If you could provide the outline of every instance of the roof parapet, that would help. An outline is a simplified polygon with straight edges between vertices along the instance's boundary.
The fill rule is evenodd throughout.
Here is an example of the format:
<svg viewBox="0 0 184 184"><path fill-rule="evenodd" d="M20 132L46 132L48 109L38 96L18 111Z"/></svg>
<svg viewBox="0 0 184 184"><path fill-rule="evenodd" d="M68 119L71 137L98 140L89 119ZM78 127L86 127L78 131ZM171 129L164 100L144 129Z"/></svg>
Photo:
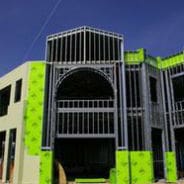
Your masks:
<svg viewBox="0 0 184 184"><path fill-rule="evenodd" d="M158 68L160 69L164 69L178 65L184 63L184 53L183 51L181 52L164 58L158 57L157 56L157 60Z"/></svg>
<svg viewBox="0 0 184 184"><path fill-rule="evenodd" d="M138 64L144 62L145 58L145 49L141 48L135 51L125 51L124 55L125 63L130 64Z"/></svg>
<svg viewBox="0 0 184 184"><path fill-rule="evenodd" d="M148 63L150 65L155 67L159 69L165 69L171 67L173 67L180 64L184 63L184 51L178 53L164 58L158 57L154 57L150 55L148 55L145 49L141 48L135 51L125 51L124 55L125 63L129 65L144 63Z"/></svg>

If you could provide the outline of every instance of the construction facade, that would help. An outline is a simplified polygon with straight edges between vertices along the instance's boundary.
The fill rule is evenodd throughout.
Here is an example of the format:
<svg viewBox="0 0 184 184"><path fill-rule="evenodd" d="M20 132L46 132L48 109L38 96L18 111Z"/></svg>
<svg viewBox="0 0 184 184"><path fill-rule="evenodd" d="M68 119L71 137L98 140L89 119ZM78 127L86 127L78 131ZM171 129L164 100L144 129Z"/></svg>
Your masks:
<svg viewBox="0 0 184 184"><path fill-rule="evenodd" d="M122 184L150 184L159 179L164 179L169 182L175 182L179 178L184 176L184 56L183 52L164 58L150 56L145 49L139 49L135 51L125 51L123 35L85 26L48 36L46 42L46 56L45 61L31 61L23 64L0 78L0 179L2 183L25 184L61 184L65 179L77 183L99 183Z"/></svg>

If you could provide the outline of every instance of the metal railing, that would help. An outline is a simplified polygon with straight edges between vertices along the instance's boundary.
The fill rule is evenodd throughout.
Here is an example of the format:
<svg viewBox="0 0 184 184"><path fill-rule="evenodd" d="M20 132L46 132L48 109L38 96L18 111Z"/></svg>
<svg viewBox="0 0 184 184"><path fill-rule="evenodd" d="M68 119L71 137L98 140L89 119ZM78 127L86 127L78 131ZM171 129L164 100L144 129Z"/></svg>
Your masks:
<svg viewBox="0 0 184 184"><path fill-rule="evenodd" d="M57 108L113 108L114 106L114 100L86 100L83 99L79 100L58 100L57 103Z"/></svg>
<svg viewBox="0 0 184 184"><path fill-rule="evenodd" d="M114 124L114 101L112 100L98 100L94 99L96 100L61 100L57 101L57 108L56 133L58 137L72 136L85 136L90 137L93 135L97 136L102 137L114 136L115 131Z"/></svg>
<svg viewBox="0 0 184 184"><path fill-rule="evenodd" d="M162 112L160 110L160 106L159 108L160 104L157 102L152 102L150 103L150 107L151 121L153 126L158 127L162 127L163 125Z"/></svg>
<svg viewBox="0 0 184 184"><path fill-rule="evenodd" d="M176 126L184 125L184 100L176 102L174 104L175 109L174 113L176 121Z"/></svg>

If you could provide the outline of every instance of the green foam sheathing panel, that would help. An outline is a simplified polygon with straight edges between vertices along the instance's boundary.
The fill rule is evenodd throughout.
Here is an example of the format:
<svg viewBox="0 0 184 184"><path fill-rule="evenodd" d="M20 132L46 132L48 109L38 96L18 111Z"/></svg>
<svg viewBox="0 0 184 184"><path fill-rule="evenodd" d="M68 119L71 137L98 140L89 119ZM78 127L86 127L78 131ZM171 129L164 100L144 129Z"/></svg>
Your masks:
<svg viewBox="0 0 184 184"><path fill-rule="evenodd" d="M139 49L135 51L125 51L124 54L125 63L128 64L137 64L141 63L145 60L144 55L145 55L144 50L142 47L141 49Z"/></svg>
<svg viewBox="0 0 184 184"><path fill-rule="evenodd" d="M53 157L53 152L49 151L41 151L40 155L41 159L40 166L40 184L51 184L52 182L52 173Z"/></svg>
<svg viewBox="0 0 184 184"><path fill-rule="evenodd" d="M133 64L133 65L142 63L146 63L159 69L165 69L169 68L174 67L176 66L184 63L184 52L181 52L177 54L173 55L170 56L165 58L157 57L153 57L147 54L146 52L147 51L142 48L135 51L125 51L124 54L124 59L126 64L129 65Z"/></svg>
<svg viewBox="0 0 184 184"><path fill-rule="evenodd" d="M30 62L29 64L28 85L26 102L26 106L24 119L25 123L25 145L28 155L33 156L39 156L40 158L40 184L47 184L51 183L51 178L52 178L51 174L52 170L52 152L48 151L42 151L41 149L42 135L43 117L44 97L45 80L45 76L46 64L42 62Z"/></svg>
<svg viewBox="0 0 184 184"><path fill-rule="evenodd" d="M158 68L157 60L158 59L149 55L146 55L145 63L146 63L156 68Z"/></svg>
<svg viewBox="0 0 184 184"><path fill-rule="evenodd" d="M78 183L104 183L107 181L103 178L90 178L92 179L88 178L79 178L75 179L75 182Z"/></svg>
<svg viewBox="0 0 184 184"><path fill-rule="evenodd" d="M125 151L116 151L116 179L115 183L110 183L113 184L128 184L129 182L129 152L124 150ZM112 181L112 178L109 179Z"/></svg>
<svg viewBox="0 0 184 184"><path fill-rule="evenodd" d="M130 167L131 177L131 184L151 184L153 181L153 163L152 152L148 151L131 151L130 154L130 161L131 169Z"/></svg>
<svg viewBox="0 0 184 184"><path fill-rule="evenodd" d="M28 90L26 102L26 113L25 117L26 121L25 128L25 144L29 155L39 155L41 146L42 127L43 119L43 105L44 95L45 75L45 64L38 62L34 62L36 63L29 63L29 73L28 86Z"/></svg>
<svg viewBox="0 0 184 184"><path fill-rule="evenodd" d="M183 52L181 53L167 57L168 58L163 58L157 57L158 67L158 68L163 69L169 68L180 64L184 63L184 54Z"/></svg>
<svg viewBox="0 0 184 184"><path fill-rule="evenodd" d="M116 182L116 168L111 168L110 171L109 180L110 184L115 184Z"/></svg>
<svg viewBox="0 0 184 184"><path fill-rule="evenodd" d="M175 173L177 173L176 168L176 157L174 152L166 152L165 155L166 153L165 157L166 161L166 176L167 182L176 182L177 178L177 174Z"/></svg>

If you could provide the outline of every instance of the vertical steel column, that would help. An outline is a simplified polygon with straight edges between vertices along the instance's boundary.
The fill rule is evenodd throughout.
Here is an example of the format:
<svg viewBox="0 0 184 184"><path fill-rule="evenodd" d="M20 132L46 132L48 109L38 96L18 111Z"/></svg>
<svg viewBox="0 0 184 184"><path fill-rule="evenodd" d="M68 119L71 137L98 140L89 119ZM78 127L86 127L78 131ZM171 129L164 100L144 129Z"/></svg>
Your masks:
<svg viewBox="0 0 184 184"><path fill-rule="evenodd" d="M101 47L100 34L98 34L98 37L99 41L98 39L99 49L99 62L101 59L101 48L99 47Z"/></svg>
<svg viewBox="0 0 184 184"><path fill-rule="evenodd" d="M48 109L47 114L46 125L45 129L46 129L45 139L44 143L45 141L44 147L47 149L51 149L50 140L50 136L51 120L50 122L51 118L51 108L50 106L52 99L51 95L49 93L48 102ZM49 80L48 86L49 84L49 91L52 95L52 80L53 74L52 70L53 56L54 50L53 52L54 44L53 46L54 41L52 39L51 44L51 57L50 55L51 60L49 61L52 62L48 65L47 66L49 69L49 78L48 82Z"/></svg>
<svg viewBox="0 0 184 184"><path fill-rule="evenodd" d="M72 33L70 36L70 49L69 47L70 51L69 53L70 53L69 57L69 61L72 62L72 53L73 55L72 50Z"/></svg>
<svg viewBox="0 0 184 184"><path fill-rule="evenodd" d="M161 86L162 101L163 111L164 123L164 127L165 137L164 135L165 139L164 140L166 144L166 148L167 152L169 150L168 135L168 127L166 113L166 103L165 98L164 85L163 74L164 76L164 71L160 71Z"/></svg>
<svg viewBox="0 0 184 184"><path fill-rule="evenodd" d="M96 43L97 45L96 40L96 35L98 34L94 33L93 32L94 36L94 49L93 47L94 51L94 60L95 62L97 57L96 56Z"/></svg>
<svg viewBox="0 0 184 184"><path fill-rule="evenodd" d="M176 121L175 112L176 112L174 102L174 96L173 85L171 77L171 73L170 69L168 70L169 74L169 82L170 86L171 98L171 104L172 110L173 124L176 125ZM174 132L174 129L173 130Z"/></svg>
<svg viewBox="0 0 184 184"><path fill-rule="evenodd" d="M116 150L117 150L119 145L118 134L118 109L117 98L118 100L117 96L118 92L117 91L117 78L116 73L117 75L116 69L117 71L116 64L115 62L114 64L114 110L115 108L114 117L114 130L116 138L115 139Z"/></svg>
<svg viewBox="0 0 184 184"><path fill-rule="evenodd" d="M77 53L78 55L77 50L77 33L75 33L75 46L74 53L75 51L74 60L75 65L77 62Z"/></svg>
<svg viewBox="0 0 184 184"><path fill-rule="evenodd" d="M80 58L82 58L81 54L82 50L81 48L82 42L82 32L80 31L79 35L80 33L79 40L79 63L82 63L82 59Z"/></svg>
<svg viewBox="0 0 184 184"><path fill-rule="evenodd" d="M169 121L170 126L171 138L172 151L175 151L175 147L174 134L172 119L172 111L171 102L172 104L171 100L171 96L169 86L168 73L167 69L164 73L165 74L166 84L167 95L168 103L168 107Z"/></svg>
<svg viewBox="0 0 184 184"><path fill-rule="evenodd" d="M50 113L51 111L50 126L50 145L51 149L54 149L54 140L55 136L56 120L56 105L55 98L56 86L55 82L56 80L55 75L56 69L54 65L54 64L51 66L53 75L52 76L52 82L51 84L52 88L51 101L50 108L51 106Z"/></svg>
<svg viewBox="0 0 184 184"><path fill-rule="evenodd" d="M119 71L118 70L119 76L119 87L118 85L119 89L119 97L120 103L119 101L120 106L119 109L120 117L120 121L121 135L120 134L121 140L121 146L120 144L118 149L124 149L122 148L126 145L124 144L123 144L125 140L125 136L124 131L123 133L125 127L124 126L124 120L123 111L124 107L123 102L124 99L122 89L123 89L122 85L123 81L122 76L122 68L121 70L122 66L122 62L121 64L122 61L118 63L118 67Z"/></svg>
<svg viewBox="0 0 184 184"><path fill-rule="evenodd" d="M103 61L106 61L106 55L105 42L105 34L103 32Z"/></svg>
<svg viewBox="0 0 184 184"><path fill-rule="evenodd" d="M167 172L166 161L165 154L164 153L169 150L168 135L168 127L166 113L166 102L165 97L164 86L163 71L161 71L159 72L160 76L160 83L161 89L161 93L160 97L161 95L162 111L161 111L163 114L163 119L162 117L163 123L162 121L163 125L162 138L162 143L163 143L162 147L163 151L163 157L164 173L164 177L166 177Z"/></svg>
<svg viewBox="0 0 184 184"><path fill-rule="evenodd" d="M111 60L110 55L110 37L108 37L108 61L110 61Z"/></svg>
<svg viewBox="0 0 184 184"><path fill-rule="evenodd" d="M63 56L63 37L59 38L61 39L60 48L60 62L64 61L62 60Z"/></svg>
<svg viewBox="0 0 184 184"><path fill-rule="evenodd" d="M140 110L141 116L141 122L140 120L142 131L141 139L142 141L142 149L145 148L145 137L144 132L143 134L145 128L144 125L144 117L143 119L144 115L144 103L143 103L144 101L142 96L143 92L143 88L141 87L145 84L143 84L142 75L142 65L139 65L139 72L138 77L139 75L138 79L139 77L139 90L140 102L141 112Z"/></svg>
<svg viewBox="0 0 184 184"><path fill-rule="evenodd" d="M67 47L68 41L67 40L67 36L65 36L65 62L67 62L67 49L68 51Z"/></svg>
<svg viewBox="0 0 184 184"><path fill-rule="evenodd" d="M138 116L138 112L137 107L138 109L137 102L137 87L136 80L138 80L136 77L136 73L137 71L135 65L134 65L133 69L134 69L133 73L133 77L134 85L133 83L134 87L134 93L135 107L135 115L136 113L135 122L136 135L137 149L137 150L141 150L140 149L141 145L140 147L139 134L139 125Z"/></svg>
<svg viewBox="0 0 184 184"><path fill-rule="evenodd" d="M89 43L88 41L89 45L89 59L88 59L91 63L92 58L91 60L91 47L92 49L91 44L91 32L89 30Z"/></svg>
<svg viewBox="0 0 184 184"><path fill-rule="evenodd" d="M143 118L144 116L144 131L145 129L144 133L145 145L145 150L150 150L151 152L152 148L151 133L150 116L149 111L150 113L149 108L150 108L149 103L149 98L148 94L149 95L147 74L146 64L144 63L142 63L142 90L143 88L142 92L143 102L144 114Z"/></svg>
<svg viewBox="0 0 184 184"><path fill-rule="evenodd" d="M83 30L84 36L84 41L83 39L84 44L83 42L84 46L83 50L84 54L83 52L84 58L83 62L85 65L86 61L86 27L84 27L84 32Z"/></svg>
<svg viewBox="0 0 184 184"><path fill-rule="evenodd" d="M57 35L56 39L56 43L55 52L55 62L58 62L58 50L59 40Z"/></svg>
<svg viewBox="0 0 184 184"><path fill-rule="evenodd" d="M135 142L134 133L134 129L133 114L133 95L132 90L133 92L132 87L132 79L131 81L132 76L131 72L132 66L129 66L130 70L128 71L129 85L130 99L130 127L131 131L132 145L132 149L135 150L135 144L134 140Z"/></svg>
<svg viewBox="0 0 184 184"><path fill-rule="evenodd" d="M122 141L122 147L125 147L123 148L128 149L128 134L127 117L127 111L126 94L126 86L125 69L124 52L124 44L122 39L120 47L120 57L121 57L120 61L121 63L119 64L120 70L120 88L120 102L121 108L120 106L121 122L121 132L122 136L121 136L123 140Z"/></svg>
<svg viewBox="0 0 184 184"><path fill-rule="evenodd" d="M115 61L116 57L115 59L115 38L113 36L113 49L112 47L113 52L113 56L112 60Z"/></svg>

